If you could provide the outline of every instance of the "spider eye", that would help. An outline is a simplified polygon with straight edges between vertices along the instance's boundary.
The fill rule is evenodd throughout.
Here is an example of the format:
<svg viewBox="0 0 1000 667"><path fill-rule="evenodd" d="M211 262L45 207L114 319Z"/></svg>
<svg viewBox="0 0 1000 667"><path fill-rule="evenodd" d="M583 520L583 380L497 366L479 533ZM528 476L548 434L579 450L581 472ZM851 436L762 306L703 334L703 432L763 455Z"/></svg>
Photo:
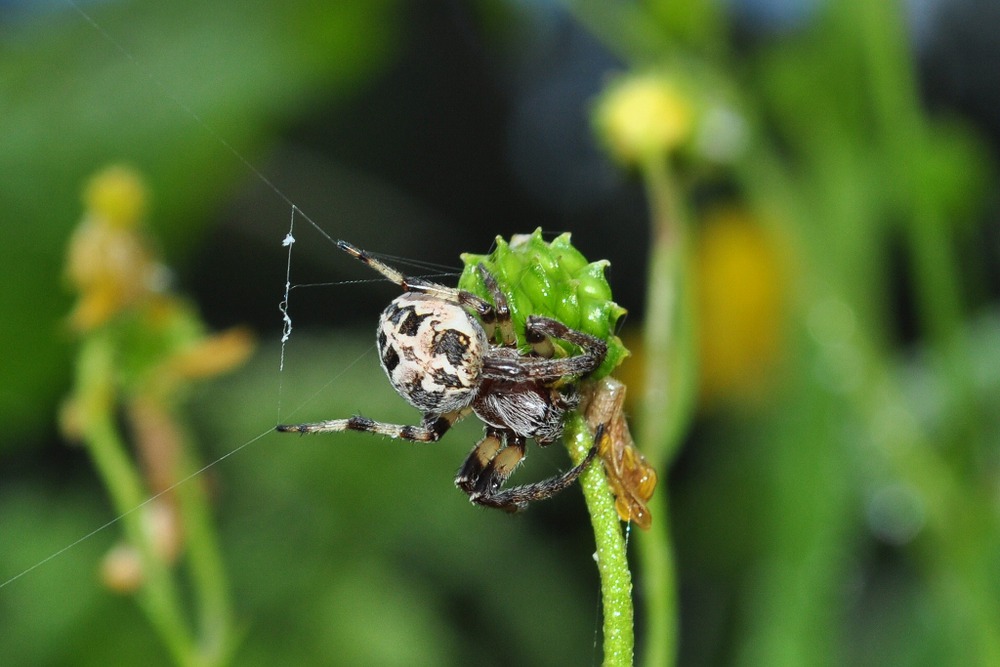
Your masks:
<svg viewBox="0 0 1000 667"><path fill-rule="evenodd" d="M488 347L488 341L481 325L466 311L458 305L419 293L407 293L396 298L381 315L377 336L381 364L395 390L413 406L426 412L442 414L462 409L470 404L478 391L484 353Z"/></svg>

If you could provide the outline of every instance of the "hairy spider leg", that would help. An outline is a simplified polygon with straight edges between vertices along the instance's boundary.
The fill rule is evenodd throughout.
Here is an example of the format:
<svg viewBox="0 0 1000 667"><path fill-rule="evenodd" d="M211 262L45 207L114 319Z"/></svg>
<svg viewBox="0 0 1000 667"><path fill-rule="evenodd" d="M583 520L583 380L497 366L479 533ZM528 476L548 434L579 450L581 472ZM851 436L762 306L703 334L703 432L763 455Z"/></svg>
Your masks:
<svg viewBox="0 0 1000 667"><path fill-rule="evenodd" d="M597 453L597 444L603 435L604 430L602 425L595 434L594 444L582 462L562 474L538 482L502 490L500 489L525 456L525 439L511 432L500 429L488 429L485 437L475 446L456 477L456 485L470 496L471 503L501 509L511 513L524 510L530 502L547 499L573 484L590 463ZM500 448L505 440L506 447Z"/></svg>
<svg viewBox="0 0 1000 667"><path fill-rule="evenodd" d="M582 377L594 371L603 361L607 352L607 343L599 338L570 328L554 319L538 316L528 316L525 328L528 338L551 337L562 339L579 346L583 349L583 353L574 356L556 359L509 358L486 358L483 369L483 378L511 381L554 381L569 376Z"/></svg>
<svg viewBox="0 0 1000 667"><path fill-rule="evenodd" d="M486 326L488 335L497 320L494 306L487 301L467 291L452 288L419 278L407 276L398 270L377 259L367 252L342 239L336 242L337 247L379 273L398 286L405 292L418 292L468 308L475 312Z"/></svg>
<svg viewBox="0 0 1000 667"><path fill-rule="evenodd" d="M502 291L496 278L481 262L476 268L484 284L492 297L495 323L501 333L501 344L505 347L514 348L518 345L512 322L510 309L506 296ZM487 327L487 335L492 339L493 331Z"/></svg>
<svg viewBox="0 0 1000 667"><path fill-rule="evenodd" d="M525 509L530 502L547 499L572 485L597 454L597 445L592 446L584 460L563 474L537 482L500 491L502 486L525 456L525 439L509 431L489 428L485 437L475 446L456 477L456 485L466 493L475 504L502 509L512 513ZM293 425L279 425L275 429L282 432L312 433L357 431L374 433L396 439L418 442L435 442L469 411L463 410L440 416L426 414L421 426L387 424L359 416L343 419ZM602 424L595 435L595 443L599 442L604 428Z"/></svg>
<svg viewBox="0 0 1000 667"><path fill-rule="evenodd" d="M456 475L454 484L471 496L476 492L477 483L487 468L504 446L506 435L504 430L491 427L487 427L485 435L473 448Z"/></svg>
<svg viewBox="0 0 1000 667"><path fill-rule="evenodd" d="M358 415L345 419L328 420L319 422L299 424L279 425L275 429L280 432L319 433L353 431L368 432L396 439L418 442L436 442L457 422L471 412L471 408L442 415L428 414L424 415L421 425L399 425L380 422Z"/></svg>

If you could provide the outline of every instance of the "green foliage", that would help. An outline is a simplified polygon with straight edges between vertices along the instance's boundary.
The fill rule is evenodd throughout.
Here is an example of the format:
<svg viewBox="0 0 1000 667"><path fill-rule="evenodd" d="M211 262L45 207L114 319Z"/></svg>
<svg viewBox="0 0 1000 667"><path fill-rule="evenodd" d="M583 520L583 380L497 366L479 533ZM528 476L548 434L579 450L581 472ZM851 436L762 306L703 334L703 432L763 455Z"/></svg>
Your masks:
<svg viewBox="0 0 1000 667"><path fill-rule="evenodd" d="M145 174L157 196L158 219L171 221L157 234L170 256L186 255L196 248L211 215L225 202L233 183L250 175L219 139L250 159L262 154L275 130L320 98L348 95L386 61L394 28L387 16L392 2L364 0L332 3L297 2L277 3L255 0L247 3L151 2L86 6L100 27L96 29L67 4L57 13L18 17L19 23L5 26L0 62L0 135L5 137L0 163L5 185L0 191L0 204L7 232L0 248L0 266L11 279L0 295L5 326L0 327L0 374L5 378L0 394L0 419L9 434L0 449L15 447L26 440L16 436L43 431L68 376L68 353L60 328L69 301L60 284L65 239L78 217L80 186L95 169L110 162L129 161Z"/></svg>
<svg viewBox="0 0 1000 667"><path fill-rule="evenodd" d="M651 256L646 307L642 333L625 331L634 357L626 364L637 445L661 473L650 532L631 531L627 554L636 561L638 660L657 667L670 664L1000 664L1000 530L995 493L1000 432L1000 315L984 269L962 252L977 241L995 170L985 144L961 118L924 107L899 2L829 1L798 29L738 45L722 2L568 2L570 14L635 73L677 74L699 117L684 153L641 167L652 228L681 234L622 237L616 209L597 237ZM148 176L164 252L181 271L223 209L241 234L273 239L280 270L288 210L277 212L273 229L250 229L230 203L240 181L256 180L218 137L256 166L266 165L277 132L313 113L317 103L346 98L379 79L410 26L401 3L358 0L334 3L164 3L87 3L109 40L73 11L21 17L4 25L0 53L0 164L5 236L0 248L2 344L0 526L4 527L0 586L0 663L42 665L171 664L154 630L132 600L103 589L96 572L101 556L121 537L125 519L89 535L119 513L80 449L44 441L72 379L62 252L79 214L79 190L86 177L108 162L126 160ZM364 415L404 424L419 419L385 383L374 355L371 327L307 334L298 320L280 375L275 340L241 373L190 390L193 432L204 445L196 460L228 459L196 476L210 500L237 630L236 664L467 664L592 664L600 660L598 581L580 495L568 492L516 519L471 507L452 484L453 471L482 430L468 419L435 446L404 445L359 434L309 439L267 434L278 420ZM694 267L703 219L720 194L779 242L790 266L782 284L786 310L770 324L782 333L781 357L750 383L756 393L713 403L699 392L699 307ZM334 209L326 231L370 246L357 232L385 239L376 249L424 259L445 237L397 224L400 209L433 209L399 181L370 188L371 167L311 169L299 173L360 200L361 225ZM581 277L543 272L502 245L508 257L492 258L522 317L544 309L607 338L620 315L597 268ZM524 13L483 2L484 32L517 41ZM541 478L569 464L560 448L531 448L523 476ZM354 309L379 307L394 295L384 284L339 286ZM173 340L121 331L141 371ZM339 281L339 257L320 240L294 249ZM723 137L732 140L724 160L698 151ZM397 99L435 94L435 86L416 80ZM755 278L745 271L730 291L738 305ZM238 257L239 271L258 271L272 258ZM577 280L589 283L597 298L581 309ZM325 323L336 326L342 307L316 307ZM182 588L179 606L190 613L196 587ZM397 163L398 144L372 148ZM468 259L462 285L482 290L470 269ZM599 267L567 251L574 267ZM684 464L669 474L667 466L681 450ZM575 224L555 215L546 230ZM396 89L410 70L382 84Z"/></svg>
<svg viewBox="0 0 1000 667"><path fill-rule="evenodd" d="M799 33L765 42L735 56L715 38L725 30L693 26L655 4L627 11L629 22L615 20L593 2L574 2L578 17L638 72L657 60L688 81L692 71L714 71L707 81L727 80L747 135L743 153L733 155L725 178L737 185L737 201L785 244L795 268L788 287L786 347L777 392L761 376L759 395L732 411L713 411L712 429L691 449L690 459L713 470L708 479L680 480L675 514L681 581L728 580L734 597L716 620L733 629L720 636L706 629L687 635L682 659L697 663L732 659L741 664L806 664L877 661L890 654L905 664L950 661L989 665L1000 659L994 628L1000 620L995 569L1000 541L1000 516L987 498L995 465L980 457L1000 445L994 422L995 404L977 370L985 350L977 344L965 284L976 271L959 260L958 244L983 202L984 182L995 175L974 132L951 119L933 118L921 105L900 2L828 2ZM688 162L672 162L647 183L656 216L694 228L693 194L718 177ZM898 343L897 281L889 261L901 240L906 269L903 287L916 306L917 354ZM676 288L690 278L681 268L652 281L651 294ZM658 666L677 648L666 638L652 638L645 651ZM849 580L868 582L860 597L845 596ZM662 608L650 626L671 623L673 610ZM923 378L924 400L914 397L913 376ZM664 445L648 435L639 442L649 451ZM644 38L656 28L665 36L658 45ZM746 280L732 283L737 304ZM911 614L902 600L912 600L923 612ZM981 325L997 333L995 313ZM615 33L607 25L642 25ZM649 590L650 614L660 596ZM888 551L889 566L875 555ZM640 433L649 434L646 412Z"/></svg>

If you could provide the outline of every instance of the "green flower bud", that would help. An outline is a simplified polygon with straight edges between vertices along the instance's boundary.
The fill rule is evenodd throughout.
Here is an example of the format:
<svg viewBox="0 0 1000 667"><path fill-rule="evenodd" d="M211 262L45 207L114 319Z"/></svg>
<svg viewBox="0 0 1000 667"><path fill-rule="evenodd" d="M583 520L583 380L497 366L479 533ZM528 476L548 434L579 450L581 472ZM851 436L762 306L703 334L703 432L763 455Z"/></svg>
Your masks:
<svg viewBox="0 0 1000 667"><path fill-rule="evenodd" d="M463 254L464 270L459 281L459 287L488 300L490 295L476 269L477 264L483 264L496 278L508 301L519 348L528 349L523 330L528 316L537 315L553 318L572 328L600 338L608 343L608 353L602 364L590 378L599 379L611 373L629 353L615 332L619 318L627 311L611 299L612 293L603 272L609 264L606 260L590 262L571 244L569 233L562 234L548 244L543 240L540 228L531 234L513 236L509 243L499 236L496 240L496 249L489 255ZM577 347L565 341L553 340L558 356L568 356L581 353Z"/></svg>

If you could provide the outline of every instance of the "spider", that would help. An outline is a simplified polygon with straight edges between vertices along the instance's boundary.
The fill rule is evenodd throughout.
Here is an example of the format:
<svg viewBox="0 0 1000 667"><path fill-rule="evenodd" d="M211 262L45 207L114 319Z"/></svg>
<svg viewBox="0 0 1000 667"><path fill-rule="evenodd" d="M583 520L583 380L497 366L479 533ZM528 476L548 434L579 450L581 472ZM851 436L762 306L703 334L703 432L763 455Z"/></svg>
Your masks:
<svg viewBox="0 0 1000 667"><path fill-rule="evenodd" d="M359 415L313 423L277 426L277 431L304 433L362 431L414 442L436 442L458 421L473 412L485 425L485 433L458 471L454 482L475 504L517 512L533 501L547 499L571 485L594 458L597 448L592 447L582 462L562 474L535 483L504 489L503 485L524 458L527 438L544 447L561 438L567 413L579 406L578 382L600 366L608 350L604 340L573 329L552 318L533 315L527 318L524 334L531 350L519 352L507 300L495 277L481 264L476 267L491 297L492 303L467 291L448 287L404 274L345 241L337 241L337 247L397 284L405 292L393 300L381 315L377 331L377 343L381 365L398 394L424 414L420 425L401 425L378 422ZM562 358L548 358L552 353L551 337L579 346L581 353ZM601 427L594 442L600 442Z"/></svg>

